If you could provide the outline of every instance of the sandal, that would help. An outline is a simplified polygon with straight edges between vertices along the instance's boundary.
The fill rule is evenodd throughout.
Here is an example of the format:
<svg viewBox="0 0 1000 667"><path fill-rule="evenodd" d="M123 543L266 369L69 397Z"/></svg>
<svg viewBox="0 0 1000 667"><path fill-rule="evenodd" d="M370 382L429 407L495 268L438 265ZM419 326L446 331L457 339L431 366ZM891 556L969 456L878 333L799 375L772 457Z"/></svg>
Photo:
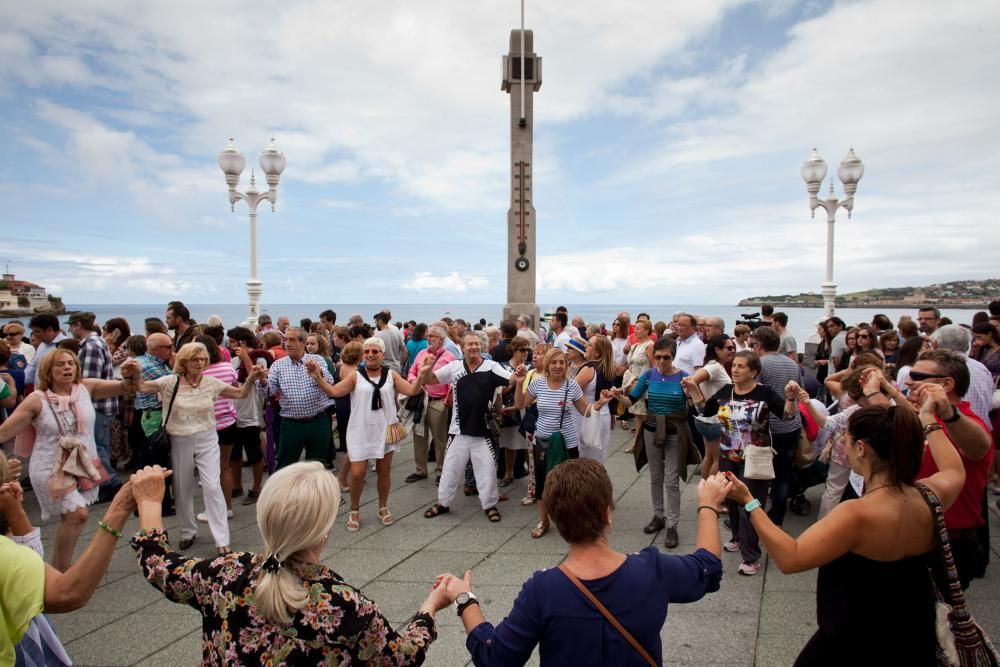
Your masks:
<svg viewBox="0 0 1000 667"><path fill-rule="evenodd" d="M444 514L450 512L450 508L442 505L438 503L434 503L434 504L424 512L424 518L433 518L439 515Z"/></svg>
<svg viewBox="0 0 1000 667"><path fill-rule="evenodd" d="M537 503L537 499L531 496L527 496L522 498L520 502L521 505L526 506L532 505Z"/></svg>
<svg viewBox="0 0 1000 667"><path fill-rule="evenodd" d="M182 538L179 543L179 548L182 552L188 549L193 545L195 541L195 537L191 537L189 538Z"/></svg>
<svg viewBox="0 0 1000 667"><path fill-rule="evenodd" d="M360 519L360 510L351 510L349 513L349 518L347 522L346 527L349 532L356 532L361 528Z"/></svg>
<svg viewBox="0 0 1000 667"><path fill-rule="evenodd" d="M476 486L470 485L465 485L463 491L465 496L478 495L478 490Z"/></svg>
<svg viewBox="0 0 1000 667"><path fill-rule="evenodd" d="M504 477L506 478L501 479L498 485L499 487L503 488L508 486L512 484L513 482L513 478L508 478Z"/></svg>
<svg viewBox="0 0 1000 667"><path fill-rule="evenodd" d="M227 546L223 546L225 547L217 547L218 555L223 556L233 553L231 548Z"/></svg>
<svg viewBox="0 0 1000 667"><path fill-rule="evenodd" d="M388 507L379 508L377 513L381 521L382 525L387 526L394 524L394 519Z"/></svg>
<svg viewBox="0 0 1000 667"><path fill-rule="evenodd" d="M531 537L537 539L542 537L548 532L549 528L549 523L544 521L539 521L534 529L530 533Z"/></svg>
<svg viewBox="0 0 1000 667"><path fill-rule="evenodd" d="M490 522L494 522L495 523L501 521L501 516L499 512L495 506L485 510L485 513L488 518Z"/></svg>

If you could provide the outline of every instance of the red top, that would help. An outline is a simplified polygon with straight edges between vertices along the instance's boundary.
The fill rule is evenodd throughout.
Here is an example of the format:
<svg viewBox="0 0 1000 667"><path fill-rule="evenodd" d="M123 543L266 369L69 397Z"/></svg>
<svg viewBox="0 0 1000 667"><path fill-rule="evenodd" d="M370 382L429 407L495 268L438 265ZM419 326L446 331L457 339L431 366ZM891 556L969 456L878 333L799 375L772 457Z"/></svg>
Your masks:
<svg viewBox="0 0 1000 667"><path fill-rule="evenodd" d="M945 522L948 530L958 530L975 528L985 524L982 509L983 495L994 458L994 448L990 447L986 455L978 460L970 460L957 448L962 459L966 474L966 480L962 490L955 502L945 513ZM925 444L924 455L918 475L918 479L926 478L938 472L929 448ZM971 409L969 401L961 401L957 407L963 415L973 420L989 433L986 425ZM949 437L947 427L939 417L937 422L945 426L944 434Z"/></svg>

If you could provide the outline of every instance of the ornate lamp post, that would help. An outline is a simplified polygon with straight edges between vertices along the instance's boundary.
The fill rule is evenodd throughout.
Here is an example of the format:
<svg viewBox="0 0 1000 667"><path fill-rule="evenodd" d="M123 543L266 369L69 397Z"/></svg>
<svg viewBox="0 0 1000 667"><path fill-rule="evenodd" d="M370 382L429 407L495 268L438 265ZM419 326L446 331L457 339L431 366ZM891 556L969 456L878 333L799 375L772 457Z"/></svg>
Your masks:
<svg viewBox="0 0 1000 667"><path fill-rule="evenodd" d="M821 286L824 303L825 317L833 317L835 307L836 285L833 281L833 253L835 216L839 206L848 210L848 218L851 218L857 185L864 172L864 166L851 147L849 152L838 168L838 177L842 183L846 199L838 200L834 192L834 184L831 176L829 193L826 199L820 199L818 195L821 184L827 174L827 164L818 154L814 147L810 157L803 165L801 172L810 197L810 207L814 218L816 208L823 207L827 214L827 231L826 274L825 281Z"/></svg>
<svg viewBox="0 0 1000 667"><path fill-rule="evenodd" d="M258 280L257 267L256 226L257 208L260 201L265 200L269 201L274 213L277 196L277 188L281 174L287 164L284 155L277 150L273 136L268 146L260 156L259 162L268 182L268 192L261 193L257 190L254 173L252 169L249 189L244 194L236 190L246 162L242 153L236 148L233 138L229 139L227 146L220 154L218 162L227 182L232 212L238 199L246 201L249 207L250 227L250 277L246 283L249 302L249 313L246 325L254 331L257 326L259 313L258 309L262 288L262 281Z"/></svg>

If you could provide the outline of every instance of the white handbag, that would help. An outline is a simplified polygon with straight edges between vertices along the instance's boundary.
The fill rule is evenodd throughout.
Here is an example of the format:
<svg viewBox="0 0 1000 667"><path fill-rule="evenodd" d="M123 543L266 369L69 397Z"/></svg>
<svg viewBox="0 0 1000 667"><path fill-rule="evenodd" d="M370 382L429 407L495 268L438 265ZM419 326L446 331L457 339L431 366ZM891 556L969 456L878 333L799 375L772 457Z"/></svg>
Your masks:
<svg viewBox="0 0 1000 667"><path fill-rule="evenodd" d="M776 452L772 447L765 447L753 445L747 445L744 449L744 478L756 480L774 480L775 474L773 459Z"/></svg>

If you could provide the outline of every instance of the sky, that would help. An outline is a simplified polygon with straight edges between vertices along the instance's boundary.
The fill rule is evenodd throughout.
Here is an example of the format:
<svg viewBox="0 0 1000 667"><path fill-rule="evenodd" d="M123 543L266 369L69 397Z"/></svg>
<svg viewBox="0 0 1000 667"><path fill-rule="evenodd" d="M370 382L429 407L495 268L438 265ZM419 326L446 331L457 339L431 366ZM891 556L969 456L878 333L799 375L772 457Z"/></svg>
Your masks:
<svg viewBox="0 0 1000 667"><path fill-rule="evenodd" d="M249 263L248 209L241 201L231 213L217 156L231 136L248 158L241 190L272 135L287 158L275 213L261 204L258 220L259 270L266 303L502 303L506 297L506 212L510 205L509 98L501 89L501 60L521 11L516 0L347 2L319 0L139 3L122 0L0 2L0 134L8 156L0 165L5 221L0 257L19 278L41 283L70 303L245 303ZM851 146L865 163L852 219L837 213L834 276L840 292L1000 276L992 251L1000 245L1000 74L1000 3L993 1L876 0L847 2L730 0L544 3L527 1L525 19L543 63L541 90L534 95L534 203L538 214L538 302L727 304L752 295L818 291L825 272L826 224L822 208L813 219L799 169L813 147L827 160L831 177Z"/></svg>

